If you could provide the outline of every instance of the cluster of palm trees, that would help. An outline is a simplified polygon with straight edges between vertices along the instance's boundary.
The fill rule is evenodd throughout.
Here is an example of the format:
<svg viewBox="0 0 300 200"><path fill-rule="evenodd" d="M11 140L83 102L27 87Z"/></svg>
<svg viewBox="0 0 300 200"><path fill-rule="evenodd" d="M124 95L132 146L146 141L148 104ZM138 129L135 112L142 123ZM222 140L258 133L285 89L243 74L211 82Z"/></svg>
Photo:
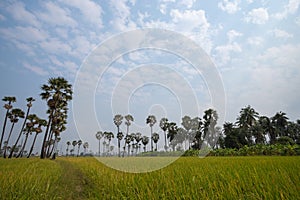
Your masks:
<svg viewBox="0 0 300 200"><path fill-rule="evenodd" d="M220 138L219 143L221 148L235 148L239 149L246 145L251 146L259 144L274 144L278 143L283 144L300 144L300 119L295 122L289 121L288 118L284 112L278 112L272 117L263 116L259 116L259 113L255 111L255 109L250 106L245 106L247 107L241 109L240 114L237 119L236 123L226 122L223 126L223 133Z"/></svg>
<svg viewBox="0 0 300 200"><path fill-rule="evenodd" d="M217 134L216 127L218 116L216 111L212 109L205 110L204 121L199 117L192 118L188 116L184 116L181 123L182 127L178 127L175 122L169 122L167 118L162 118L159 123L159 126L162 130L164 134L163 136L164 140L164 151L179 149L184 150L192 147L196 148L200 148L203 143L212 146L216 143L218 135ZM146 119L146 124L148 124L150 128L150 137L144 136L139 132L135 133L130 133L129 129L134 120L133 116L129 114L124 116L118 114L114 116L113 121L117 128L117 132L116 136L118 143L118 155L119 157L127 155L127 156L134 155L141 153L141 145L145 153L146 151L148 143L150 142L150 152L158 151L158 142L160 138L159 133L152 131L157 121L155 115L149 115ZM98 155L110 155L113 148L110 144L115 135L111 132L106 132L98 131L96 134L96 138L99 143ZM124 119L127 133L120 132L120 127ZM103 149L102 154L100 148L102 138L103 140Z"/></svg>
<svg viewBox="0 0 300 200"><path fill-rule="evenodd" d="M4 107L6 110L1 136L0 143L0 151L4 158L9 157L7 158L18 157L23 157L26 153L28 158L32 155L35 144L37 137L42 131L42 127L46 126L46 120L40 118L35 114L30 114L30 110L32 106L32 103L36 100L32 97L26 98L27 104L27 109L26 114L22 109L18 108L14 108L12 104L16 102L16 97L7 96L2 99L5 102ZM15 141L11 141L15 126L19 121L20 119L24 119L20 129L17 133ZM31 145L29 151L26 151L26 147L28 139L32 134L34 138ZM8 120L10 123L10 127L8 133L8 135L6 130ZM24 142L19 143L23 135Z"/></svg>
<svg viewBox="0 0 300 200"><path fill-rule="evenodd" d="M87 142L82 142L82 140L77 140L79 141L73 140L72 143L69 141L67 141L66 156L75 156L75 148L77 145L77 157L81 155L86 155L87 153L87 151L89 147L89 143ZM82 144L84 150L83 154L79 152ZM71 144L74 147L70 149Z"/></svg>
<svg viewBox="0 0 300 200"><path fill-rule="evenodd" d="M54 160L57 153L57 147L60 140L60 134L66 130L66 123L68 107L67 109L68 101L72 100L72 89L68 81L61 77L56 78L51 78L48 80L48 84L45 84L41 87L42 91L41 95L42 100L46 100L48 108L47 112L48 120L43 119L34 114L30 113L32 105L35 100L32 96L26 99L27 103L27 109L26 114L22 109L13 107L13 103L16 103L16 97L10 96L5 96L2 100L5 102L4 107L6 110L0 140L0 153L4 158L21 157L25 155L29 158L33 153L34 148L36 144L37 138L43 131L43 127L45 127L44 139L43 139L40 157L43 158L48 158L52 157ZM19 131L15 132L15 126L21 119L23 119L23 122ZM29 137L33 137L30 149L26 148ZM10 128L8 132L7 131L8 122L10 122ZM11 141L13 137L17 139L15 141ZM11 136L15 133L15 137Z"/></svg>

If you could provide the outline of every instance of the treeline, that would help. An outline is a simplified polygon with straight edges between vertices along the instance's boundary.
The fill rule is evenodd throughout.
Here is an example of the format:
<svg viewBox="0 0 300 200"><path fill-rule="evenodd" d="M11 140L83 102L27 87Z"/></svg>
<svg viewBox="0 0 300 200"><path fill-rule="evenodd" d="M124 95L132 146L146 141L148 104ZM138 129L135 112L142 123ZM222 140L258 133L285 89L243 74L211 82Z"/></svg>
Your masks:
<svg viewBox="0 0 300 200"><path fill-rule="evenodd" d="M33 155L33 150L36 144L37 138L40 135L44 132L44 138L42 139L40 158L50 158L55 159L57 148L60 138L61 133L66 130L68 107L68 103L72 98L72 87L67 80L61 77L56 78L50 78L47 83L41 86L42 91L40 94L41 99L46 101L48 109L46 111L48 119L43 119L31 112L31 109L35 100L34 98L30 97L26 99L27 103L27 107L26 114L21 108L14 108L14 104L16 101L16 97L10 96L6 96L2 99L5 103L4 108L6 111L4 118L3 123L0 141L0 154L1 156L10 158L15 157L17 158L25 156L28 158ZM15 130L15 125L23 119L20 130ZM29 137L33 137L32 142L29 146L27 144ZM12 138L17 138L13 142Z"/></svg>
<svg viewBox="0 0 300 200"><path fill-rule="evenodd" d="M117 128L117 133L100 131L96 133L96 138L99 142L98 155L112 155L114 147L110 145L112 140L116 137L118 144L118 156L131 155L137 155L140 153L147 155L146 151L148 143L150 142L150 152L155 152L159 150L158 143L160 139L164 140L164 146L159 149L167 152L174 151L179 151L207 149L213 150L209 155L249 155L253 154L258 155L293 155L297 154L298 145L300 144L300 119L295 122L290 121L284 112L277 112L273 117L261 116L250 106L242 108L235 123L225 122L222 126L224 127L217 126L218 115L216 111L212 109L205 110L203 117L197 117L183 116L180 126L174 122L170 122L166 117L159 120L159 128L163 131L163 136L153 130L157 121L155 116L151 115L146 118L146 123L150 128L150 137L138 132L136 133L130 133L130 127L134 119L130 114L123 116L119 114L115 115L113 121ZM120 126L125 120L126 132L120 132ZM102 154L100 147L103 138L103 147ZM198 150L190 154L199 154ZM155 153L150 155L160 155ZM189 155L187 151L185 155ZM143 145L143 151L141 149Z"/></svg>

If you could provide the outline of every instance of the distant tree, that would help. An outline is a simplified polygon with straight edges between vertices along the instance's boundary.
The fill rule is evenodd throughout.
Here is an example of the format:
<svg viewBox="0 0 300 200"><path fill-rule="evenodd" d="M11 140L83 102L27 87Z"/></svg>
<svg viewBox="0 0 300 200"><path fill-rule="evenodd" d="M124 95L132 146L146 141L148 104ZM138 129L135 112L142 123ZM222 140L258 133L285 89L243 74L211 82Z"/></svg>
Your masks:
<svg viewBox="0 0 300 200"><path fill-rule="evenodd" d="M5 97L1 100L8 103L5 103L4 108L6 109L6 113L3 126L0 142L0 149L1 151L3 139L5 132L8 116L10 109L12 109L13 105L12 107L12 103L16 102L16 98L14 97L7 97L7 96Z"/></svg>
<svg viewBox="0 0 300 200"><path fill-rule="evenodd" d="M153 127L156 122L156 117L153 115L149 115L146 120L146 124L149 124L151 131L150 130L151 138L150 136L151 140L151 151L153 151L153 140L152 139Z"/></svg>
<svg viewBox="0 0 300 200"><path fill-rule="evenodd" d="M96 134L96 139L97 139L99 144L98 145L98 156L102 155L101 154L100 146L100 142L102 138L104 135L102 131L98 131Z"/></svg>
<svg viewBox="0 0 300 200"><path fill-rule="evenodd" d="M275 129L275 133L276 137L287 136L287 132L286 129L287 131L288 117L287 118L286 113L279 111L281 112L277 112L271 119L273 125Z"/></svg>
<svg viewBox="0 0 300 200"><path fill-rule="evenodd" d="M142 140L142 134L138 132L135 134L136 148L136 152L137 154L137 150L141 150L139 149L140 145L140 141Z"/></svg>
<svg viewBox="0 0 300 200"><path fill-rule="evenodd" d="M78 149L77 156L78 157L80 153L80 148L82 144L82 140L78 140L77 145L78 145Z"/></svg>
<svg viewBox="0 0 300 200"><path fill-rule="evenodd" d="M176 144L176 140L174 140L176 135L177 135L178 128L175 122L170 122L168 128L168 132L167 137L172 145L173 151L175 151L175 147L177 143Z"/></svg>
<svg viewBox="0 0 300 200"><path fill-rule="evenodd" d="M121 150L120 152L121 144L121 140L122 140L124 136L122 132L118 132L117 136L118 142L118 155L120 158L121 154Z"/></svg>
<svg viewBox="0 0 300 200"><path fill-rule="evenodd" d="M184 133L184 141L187 141L188 143L188 148L190 148L190 139L189 137L192 126L192 120L190 116L185 116L182 118L182 122L181 124L185 130L185 131L182 130L179 132Z"/></svg>
<svg viewBox="0 0 300 200"><path fill-rule="evenodd" d="M144 146L144 152L146 152L146 146L149 142L149 137L145 136L143 136L142 139L142 143Z"/></svg>
<svg viewBox="0 0 300 200"><path fill-rule="evenodd" d="M72 156L74 156L75 146L77 145L77 141L75 139L72 143L73 148L72 151Z"/></svg>
<svg viewBox="0 0 300 200"><path fill-rule="evenodd" d="M69 142L68 140L66 144L67 144L66 152L66 156L68 156L69 148L69 147L71 144L70 140Z"/></svg>
<svg viewBox="0 0 300 200"><path fill-rule="evenodd" d="M109 140L108 141L107 145L109 148L110 145L110 141L111 143L112 138L114 138L114 134L111 132L104 132L104 135L105 139ZM109 151L109 149L106 150Z"/></svg>
<svg viewBox="0 0 300 200"><path fill-rule="evenodd" d="M20 109L16 108L14 109L12 109L10 113L9 111L9 115L8 118L9 118L12 125L11 126L11 127L8 137L6 141L7 141L7 144L9 144L10 138L13 131L15 125L19 120L19 118L24 118L25 113ZM4 151L3 157L6 158L6 148Z"/></svg>
<svg viewBox="0 0 300 200"><path fill-rule="evenodd" d="M127 144L128 152L128 157L130 154L130 144L132 140L132 135L128 135L130 134L126 135L124 139L125 139L125 143ZM126 148L126 145L125 146Z"/></svg>
<svg viewBox="0 0 300 200"><path fill-rule="evenodd" d="M129 133L129 128L131 124L132 121L133 123L134 119L132 116L132 115L129 114L125 116L124 117L126 121L125 122L126 127L127 125L127 128L126 137ZM126 144L127 144L125 140L124 145L126 149Z"/></svg>
<svg viewBox="0 0 300 200"><path fill-rule="evenodd" d="M37 117L36 119L38 127L34 128L35 135L30 149L29 153L27 157L28 158L30 157L33 151L34 146L38 135L39 134L42 132L42 125L44 128L47 124L47 121L43 119L41 119Z"/></svg>
<svg viewBox="0 0 300 200"><path fill-rule="evenodd" d="M168 148L167 143L167 135L166 131L168 130L169 122L168 124L168 120L167 118L163 118L160 120L160 124L159 125L162 130L163 130L164 134L165 145L164 146L165 151L167 151Z"/></svg>
<svg viewBox="0 0 300 200"><path fill-rule="evenodd" d="M158 149L157 145L159 138L159 134L155 132L152 134L152 139L156 146L155 151L159 150Z"/></svg>

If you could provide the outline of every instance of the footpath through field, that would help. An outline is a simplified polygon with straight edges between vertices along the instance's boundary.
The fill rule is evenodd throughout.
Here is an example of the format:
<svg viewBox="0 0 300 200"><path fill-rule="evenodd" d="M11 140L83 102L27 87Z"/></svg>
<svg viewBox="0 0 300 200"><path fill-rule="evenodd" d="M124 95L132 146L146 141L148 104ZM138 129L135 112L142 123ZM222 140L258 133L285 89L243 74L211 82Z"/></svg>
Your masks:
<svg viewBox="0 0 300 200"><path fill-rule="evenodd" d="M95 199L95 195L93 191L93 184L89 181L88 177L81 172L80 169L67 160L58 159L54 162L56 162L60 165L62 172L61 180L58 182L62 185L59 188L57 192L59 197L60 196L64 198L62 199L68 199L73 200L80 199L90 199L94 197Z"/></svg>

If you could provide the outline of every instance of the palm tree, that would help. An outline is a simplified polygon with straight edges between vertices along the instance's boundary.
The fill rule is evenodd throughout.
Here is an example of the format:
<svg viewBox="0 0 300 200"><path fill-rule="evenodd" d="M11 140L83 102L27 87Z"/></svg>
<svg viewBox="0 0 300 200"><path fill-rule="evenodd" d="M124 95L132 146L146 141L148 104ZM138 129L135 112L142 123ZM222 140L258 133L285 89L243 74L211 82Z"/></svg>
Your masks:
<svg viewBox="0 0 300 200"><path fill-rule="evenodd" d="M72 143L73 148L72 150L72 154L74 157L75 146L77 145L77 141L75 139Z"/></svg>
<svg viewBox="0 0 300 200"><path fill-rule="evenodd" d="M141 144L139 144L142 139L142 134L138 132L135 134L136 148L136 154L138 149L141 150L139 149L140 145Z"/></svg>
<svg viewBox="0 0 300 200"><path fill-rule="evenodd" d="M126 121L125 122L126 127L127 125L127 128L126 137L129 133L129 126L132 124L130 123L134 121L134 117L133 119L132 115L129 114L124 117ZM126 149L126 142L124 144Z"/></svg>
<svg viewBox="0 0 300 200"><path fill-rule="evenodd" d="M156 117L153 115L149 115L146 120L146 124L149 124L151 131L150 136L151 134L151 151L153 151L153 143L152 136L153 130L153 126L156 122Z"/></svg>
<svg viewBox="0 0 300 200"><path fill-rule="evenodd" d="M7 120L10 109L12 109L12 105L11 104L15 102L16 102L16 98L14 97L7 97L7 96L3 98L2 101L7 102L9 102L4 105L4 108L7 110L6 113L3 126L0 142L0 150L1 150L3 139L5 133L6 123L7 125Z"/></svg>
<svg viewBox="0 0 300 200"><path fill-rule="evenodd" d="M84 150L84 154L86 154L87 150L89 147L89 146L88 142L84 142L83 145Z"/></svg>
<svg viewBox="0 0 300 200"><path fill-rule="evenodd" d="M98 131L96 134L96 138L97 138L99 144L98 145L99 149L98 150L98 154L100 157L100 140L101 140L103 136L103 132L102 131Z"/></svg>
<svg viewBox="0 0 300 200"><path fill-rule="evenodd" d="M17 109L12 109L10 113L9 114L8 118L10 119L12 126L11 124L11 128L9 134L9 135L6 141L7 141L8 145L9 143L9 142L12 132L14 128L15 122L16 124L19 120L19 118L24 118L25 113L20 109L16 108ZM6 158L6 149L4 152L4 158Z"/></svg>
<svg viewBox="0 0 300 200"><path fill-rule="evenodd" d="M51 124L56 122L53 119L55 118L55 114L58 115L63 114L66 119L68 100L69 102L72 98L72 88L71 84L69 84L67 80L61 77L57 77L59 78L50 78L48 81L48 85L44 84L41 88L43 91L40 95L42 99L47 101L48 108L49 108L47 112L49 114L48 117L48 121L42 145L40 158L42 158L42 159L46 157L46 143L48 136L49 132L54 131L52 130L51 130L53 126ZM57 117L58 122L56 123L60 123L61 119Z"/></svg>
<svg viewBox="0 0 300 200"><path fill-rule="evenodd" d="M26 138L28 138L28 133L29 134L33 132L34 130L34 125L38 122L36 121L37 117L35 114L29 114L27 118L28 122L27 122L25 127L22 132L20 132L15 143L16 144L12 146L12 152L11 150L9 157L7 158L11 158L13 155L14 151L17 146L23 132L24 133L25 133L26 136L27 134ZM21 151L23 151L25 147L23 143L23 146L24 148L21 147L20 149L21 149L20 153L24 153ZM25 141L24 143L26 144Z"/></svg>
<svg viewBox="0 0 300 200"><path fill-rule="evenodd" d="M79 156L80 148L82 144L82 140L78 140L77 145L78 145L78 149L77 158Z"/></svg>
<svg viewBox="0 0 300 200"><path fill-rule="evenodd" d="M142 143L144 146L144 152L146 152L146 146L149 142L149 137L145 136L143 136L142 139Z"/></svg>
<svg viewBox="0 0 300 200"><path fill-rule="evenodd" d="M104 135L105 137L108 141L107 145L110 146L110 141L111 143L112 138L114 138L114 134L111 132L104 132ZM109 149L108 150L109 152Z"/></svg>
<svg viewBox="0 0 300 200"><path fill-rule="evenodd" d="M25 138L25 140L21 149L21 150L17 156L17 158L20 157L22 157L26 146L29 135L30 135L35 131L35 127L34 126L38 123L37 116L34 114L32 114L28 116L28 118L30 122L26 124L26 126L24 130Z"/></svg>
<svg viewBox="0 0 300 200"><path fill-rule="evenodd" d="M120 158L121 154L120 150L121 146L120 148L121 139L122 140L124 136L122 132L118 132L117 136L118 142L118 155Z"/></svg>
<svg viewBox="0 0 300 200"><path fill-rule="evenodd" d="M128 157L130 154L130 143L132 140L132 135L126 135L125 138L125 144L127 144L128 150ZM125 146L126 148L126 145Z"/></svg>
<svg viewBox="0 0 300 200"><path fill-rule="evenodd" d="M27 157L28 159L31 155L36 141L36 139L39 133L40 134L42 132L42 128L40 127L44 126L44 128L47 124L47 121L43 119L39 119L37 116L38 126L38 127L34 129L35 134L36 133L34 137L34 139L31 146L29 153Z"/></svg>
<svg viewBox="0 0 300 200"><path fill-rule="evenodd" d="M117 133L121 132L120 131L119 128L122 123L123 117L122 115L118 114L116 116L115 114L114 120L113 118L114 123L117 127Z"/></svg>
<svg viewBox="0 0 300 200"><path fill-rule="evenodd" d="M166 131L168 130L169 122L168 124L168 120L167 118L163 118L160 120L160 124L159 125L162 130L163 130L164 134L165 143L164 148L166 152L168 148L167 143L167 136Z"/></svg>
<svg viewBox="0 0 300 200"><path fill-rule="evenodd" d="M276 136L285 136L287 135L286 132L288 121L288 117L286 117L286 113L279 111L281 112L277 112L271 119L272 120L272 124L273 124L275 128Z"/></svg>
<svg viewBox="0 0 300 200"><path fill-rule="evenodd" d="M155 133L152 134L152 141L155 143L156 147L155 151L157 151L158 150L157 143L159 139L159 134L155 132Z"/></svg>
<svg viewBox="0 0 300 200"><path fill-rule="evenodd" d="M69 147L71 144L70 140L69 142L68 140L66 144L67 144L66 152L66 156L68 156L69 148Z"/></svg>
<svg viewBox="0 0 300 200"><path fill-rule="evenodd" d="M26 124L26 120L30 112L30 110L32 106L32 102L33 102L36 100L32 97L28 97L27 99L26 97L27 105L27 109L24 121L23 122L22 126L20 130L19 134L22 134L23 129L24 129Z"/></svg>
<svg viewBox="0 0 300 200"><path fill-rule="evenodd" d="M185 134L185 139L183 140L187 140L189 147L190 150L190 144L189 139L190 131L192 127L192 120L190 116L185 116L182 118L182 122L181 124L185 130L185 132L181 131L182 132ZM186 142L185 143L186 145Z"/></svg>
<svg viewBox="0 0 300 200"><path fill-rule="evenodd" d="M172 142L175 138L175 137L177 134L178 128L175 122L170 122L168 127L168 131L167 138L169 138L170 143L174 144L172 145L173 147L173 151L175 151L175 144L176 143Z"/></svg>
<svg viewBox="0 0 300 200"><path fill-rule="evenodd" d="M240 114L240 115L237 119L237 123L239 127L246 128L246 129L252 127L250 126L254 125L259 114L249 105L246 107L241 109Z"/></svg>

